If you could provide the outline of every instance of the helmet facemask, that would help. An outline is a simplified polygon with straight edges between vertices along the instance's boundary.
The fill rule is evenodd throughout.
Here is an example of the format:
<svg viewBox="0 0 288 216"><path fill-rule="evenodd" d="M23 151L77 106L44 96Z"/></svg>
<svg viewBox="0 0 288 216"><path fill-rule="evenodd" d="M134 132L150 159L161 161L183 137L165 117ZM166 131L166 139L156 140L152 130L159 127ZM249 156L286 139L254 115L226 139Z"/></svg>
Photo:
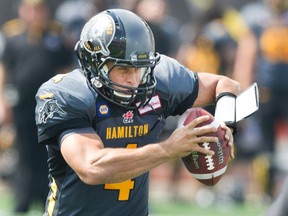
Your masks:
<svg viewBox="0 0 288 216"><path fill-rule="evenodd" d="M150 55L149 61L130 61L118 59L114 59L110 57L101 60L102 63L97 67L98 72L97 70L96 74L93 70L91 81L92 87L101 95L108 100L119 105L123 107L130 108L135 108L143 106L150 100L153 94L156 87L156 80L153 73L154 68L160 55L154 56L152 52ZM110 73L115 66L136 68L140 70L140 83L138 87L134 87L123 85L119 83L113 82L110 78ZM113 62L113 66L108 69L107 64L108 61ZM91 68L96 68L95 66ZM143 54L140 55L143 56Z"/></svg>

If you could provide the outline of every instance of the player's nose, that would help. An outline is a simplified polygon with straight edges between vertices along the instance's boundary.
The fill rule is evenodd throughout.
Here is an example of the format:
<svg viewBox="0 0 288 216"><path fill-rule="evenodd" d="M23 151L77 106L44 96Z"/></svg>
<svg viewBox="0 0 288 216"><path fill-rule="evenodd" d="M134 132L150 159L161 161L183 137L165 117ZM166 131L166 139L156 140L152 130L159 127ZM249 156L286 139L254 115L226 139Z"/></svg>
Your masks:
<svg viewBox="0 0 288 216"><path fill-rule="evenodd" d="M131 85L132 86L138 86L139 84L140 77L140 73L138 69L136 68L129 68L129 73L127 75L126 79L127 83Z"/></svg>

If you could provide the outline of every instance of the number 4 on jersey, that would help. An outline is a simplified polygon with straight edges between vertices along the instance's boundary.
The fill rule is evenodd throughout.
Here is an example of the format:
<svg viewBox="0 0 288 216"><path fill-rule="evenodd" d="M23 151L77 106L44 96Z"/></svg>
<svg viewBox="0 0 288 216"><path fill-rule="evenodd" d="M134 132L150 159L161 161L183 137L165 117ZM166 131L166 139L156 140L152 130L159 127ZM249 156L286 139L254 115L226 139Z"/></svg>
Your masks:
<svg viewBox="0 0 288 216"><path fill-rule="evenodd" d="M134 189L134 180L130 180L132 179L128 180L123 182L110 184L105 184L104 189L109 190L119 190L118 200L121 201L125 201L129 200L130 195L130 191ZM137 144L129 144L128 143L127 148L133 149L131 148L137 148Z"/></svg>

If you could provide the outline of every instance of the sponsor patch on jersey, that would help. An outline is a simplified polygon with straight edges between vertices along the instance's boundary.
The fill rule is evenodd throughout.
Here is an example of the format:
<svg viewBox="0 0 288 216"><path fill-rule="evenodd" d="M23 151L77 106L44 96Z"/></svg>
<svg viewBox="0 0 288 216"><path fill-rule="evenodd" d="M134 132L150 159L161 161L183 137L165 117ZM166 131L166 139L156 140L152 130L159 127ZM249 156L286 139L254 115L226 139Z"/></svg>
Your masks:
<svg viewBox="0 0 288 216"><path fill-rule="evenodd" d="M110 110L107 103L100 103L96 105L97 112L97 116L100 117L109 117L110 115Z"/></svg>
<svg viewBox="0 0 288 216"><path fill-rule="evenodd" d="M148 104L149 105L147 105L143 107L138 109L140 115L151 111L154 110L158 109L162 107L159 96L157 95L156 95L152 97Z"/></svg>
<svg viewBox="0 0 288 216"><path fill-rule="evenodd" d="M57 102L57 100L53 99L49 99L38 109L39 115L39 122L42 123L46 123L48 119L52 119L53 118L55 114L57 114L62 117L66 117L67 116L67 112L64 111Z"/></svg>
<svg viewBox="0 0 288 216"><path fill-rule="evenodd" d="M133 118L134 116L133 111L130 110L122 115L123 119L123 123L126 123L124 124L129 123L133 123Z"/></svg>

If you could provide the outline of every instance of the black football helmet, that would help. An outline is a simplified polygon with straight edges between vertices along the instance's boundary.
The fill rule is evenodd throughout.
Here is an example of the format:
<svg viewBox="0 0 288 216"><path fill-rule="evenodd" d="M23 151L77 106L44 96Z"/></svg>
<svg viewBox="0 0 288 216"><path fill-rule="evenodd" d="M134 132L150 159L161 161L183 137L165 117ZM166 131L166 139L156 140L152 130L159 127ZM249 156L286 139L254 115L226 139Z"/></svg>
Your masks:
<svg viewBox="0 0 288 216"><path fill-rule="evenodd" d="M156 87L156 80L153 73L154 68L159 61L160 55L155 52L155 45L153 33L147 23L137 15L127 10L121 9L112 9L101 12L90 19L84 26L81 33L80 39L74 48L81 67L85 75L96 92L108 100L118 105L131 109L146 105L151 98ZM142 77L141 84L135 88L119 84L111 81L109 77L109 73L115 66L119 66L141 68L141 75ZM113 62L113 66L108 70L106 62Z"/></svg>

